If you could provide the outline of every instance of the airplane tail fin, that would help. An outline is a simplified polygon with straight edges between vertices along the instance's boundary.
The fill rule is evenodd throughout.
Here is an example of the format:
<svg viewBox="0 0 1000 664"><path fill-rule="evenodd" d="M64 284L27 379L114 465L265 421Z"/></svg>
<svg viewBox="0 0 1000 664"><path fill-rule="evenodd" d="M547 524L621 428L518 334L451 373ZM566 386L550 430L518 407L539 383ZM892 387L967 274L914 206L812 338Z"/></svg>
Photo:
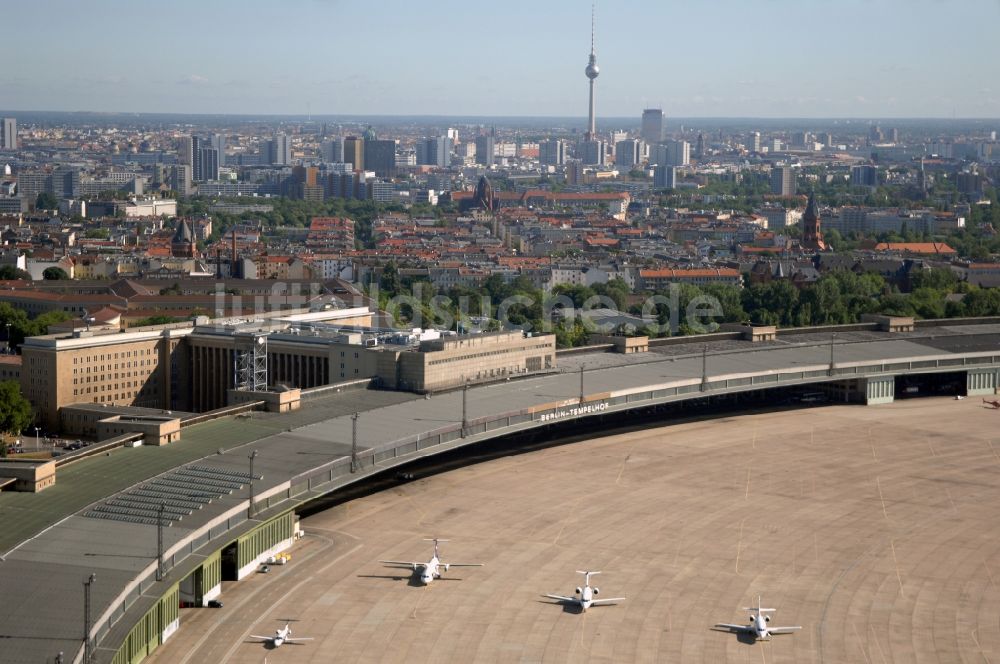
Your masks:
<svg viewBox="0 0 1000 664"><path fill-rule="evenodd" d="M424 538L424 541L430 541L434 542L434 556L440 558L439 553L439 542L447 542L450 540L438 538Z"/></svg>
<svg viewBox="0 0 1000 664"><path fill-rule="evenodd" d="M767 608L761 606L761 596L758 596L758 605L755 607L744 607L743 610L750 611L756 611L759 613L771 612L775 612L777 610L774 608Z"/></svg>

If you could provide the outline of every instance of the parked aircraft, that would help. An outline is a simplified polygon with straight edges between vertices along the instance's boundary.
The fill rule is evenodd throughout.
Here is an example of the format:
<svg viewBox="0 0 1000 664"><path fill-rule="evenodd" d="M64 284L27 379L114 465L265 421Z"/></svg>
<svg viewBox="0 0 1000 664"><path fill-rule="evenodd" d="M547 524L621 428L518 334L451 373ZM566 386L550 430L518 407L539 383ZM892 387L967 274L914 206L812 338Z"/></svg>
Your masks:
<svg viewBox="0 0 1000 664"><path fill-rule="evenodd" d="M751 611L749 624L745 625L718 623L715 628L722 628L737 632L750 633L757 639L766 640L773 634L782 634L800 630L802 626L768 627L771 617L764 614L777 610L773 608L761 608L761 597L759 595L757 608L744 606L744 610Z"/></svg>
<svg viewBox="0 0 1000 664"><path fill-rule="evenodd" d="M585 584L582 588L578 586L575 591L575 595L571 597L553 594L545 594L544 596L564 603L579 606L584 613L592 606L608 605L617 603L626 600L624 597L600 599L595 599L599 592L599 588L590 586L590 576L602 573L599 571L585 571L577 570L577 572L585 575Z"/></svg>
<svg viewBox="0 0 1000 664"><path fill-rule="evenodd" d="M297 645L299 642L313 640L313 637L297 637L293 638L290 624L286 623L285 627L277 630L273 636L269 636L251 635L250 638L259 639L270 643L276 648L286 643Z"/></svg>
<svg viewBox="0 0 1000 664"><path fill-rule="evenodd" d="M990 401L985 399L983 399L983 403L990 406L994 409L1000 409L1000 400L994 400Z"/></svg>
<svg viewBox="0 0 1000 664"><path fill-rule="evenodd" d="M379 562L386 565L401 567L407 567L420 573L420 580L424 585L428 585L436 578L440 579L442 571L447 572L450 567L466 567L483 566L483 563L445 563L440 560L439 547L439 542L446 542L450 540L434 538L425 539L425 541L434 541L434 554L429 562L380 560Z"/></svg>

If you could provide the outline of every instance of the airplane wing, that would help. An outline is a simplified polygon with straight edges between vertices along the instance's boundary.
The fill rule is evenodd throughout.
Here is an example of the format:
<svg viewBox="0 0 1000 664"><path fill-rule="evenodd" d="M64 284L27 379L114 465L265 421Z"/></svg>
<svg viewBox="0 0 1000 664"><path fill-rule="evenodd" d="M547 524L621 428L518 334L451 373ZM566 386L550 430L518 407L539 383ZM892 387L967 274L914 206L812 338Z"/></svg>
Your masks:
<svg viewBox="0 0 1000 664"><path fill-rule="evenodd" d="M734 631L746 632L753 631L751 627L747 625L743 624L735 624L717 623L713 627L728 629Z"/></svg>
<svg viewBox="0 0 1000 664"><path fill-rule="evenodd" d="M249 638L259 639L265 641L272 641L274 637L272 636L271 636L250 635Z"/></svg>
<svg viewBox="0 0 1000 664"><path fill-rule="evenodd" d="M284 639L286 643L293 643L299 641L307 641L314 640L314 637L298 637L290 638L292 637Z"/></svg>
<svg viewBox="0 0 1000 664"><path fill-rule="evenodd" d="M412 569L416 569L418 567L423 566L427 563L422 562L404 561L382 560L378 561L379 562L386 565L404 566Z"/></svg>
<svg viewBox="0 0 1000 664"><path fill-rule="evenodd" d="M467 567L484 566L483 563L474 564L456 563L447 563L447 567Z"/></svg>
<svg viewBox="0 0 1000 664"><path fill-rule="evenodd" d="M574 597L570 597L552 594L546 594L542 596L549 598L572 603L578 603L578 599Z"/></svg>
<svg viewBox="0 0 1000 664"><path fill-rule="evenodd" d="M627 600L624 596L620 598L608 598L596 599L592 601L592 605L596 606L613 604Z"/></svg>
<svg viewBox="0 0 1000 664"><path fill-rule="evenodd" d="M768 628L768 633L773 634L778 634L789 633L803 629L801 626L785 626L781 627Z"/></svg>

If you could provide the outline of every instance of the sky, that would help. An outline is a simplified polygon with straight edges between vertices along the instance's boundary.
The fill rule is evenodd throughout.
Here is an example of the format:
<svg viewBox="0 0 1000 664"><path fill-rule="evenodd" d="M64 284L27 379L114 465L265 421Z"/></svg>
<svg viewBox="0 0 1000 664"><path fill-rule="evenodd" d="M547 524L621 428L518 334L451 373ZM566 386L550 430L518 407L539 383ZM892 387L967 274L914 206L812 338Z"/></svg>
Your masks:
<svg viewBox="0 0 1000 664"><path fill-rule="evenodd" d="M11 110L343 115L586 116L591 7L590 0L505 0L496 3L465 0L251 0L34 0L5 6L4 67L0 68L0 108ZM1000 118L1000 0L597 0L596 50L601 73L597 81L597 112L604 117L636 117L644 107L662 107L669 117L955 117Z"/></svg>

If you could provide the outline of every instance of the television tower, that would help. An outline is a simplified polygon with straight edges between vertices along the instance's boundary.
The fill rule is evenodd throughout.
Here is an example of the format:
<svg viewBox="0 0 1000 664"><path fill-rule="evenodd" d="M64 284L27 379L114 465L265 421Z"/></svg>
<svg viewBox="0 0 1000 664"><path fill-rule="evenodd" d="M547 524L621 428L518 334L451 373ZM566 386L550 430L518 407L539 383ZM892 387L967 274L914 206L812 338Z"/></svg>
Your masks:
<svg viewBox="0 0 1000 664"><path fill-rule="evenodd" d="M585 140L589 141L596 140L595 94L595 80L598 76L600 72L597 62L595 50L595 13L596 7L592 3L592 31L591 50L588 64L585 70L585 73L589 80L589 111L588 128L585 134Z"/></svg>

